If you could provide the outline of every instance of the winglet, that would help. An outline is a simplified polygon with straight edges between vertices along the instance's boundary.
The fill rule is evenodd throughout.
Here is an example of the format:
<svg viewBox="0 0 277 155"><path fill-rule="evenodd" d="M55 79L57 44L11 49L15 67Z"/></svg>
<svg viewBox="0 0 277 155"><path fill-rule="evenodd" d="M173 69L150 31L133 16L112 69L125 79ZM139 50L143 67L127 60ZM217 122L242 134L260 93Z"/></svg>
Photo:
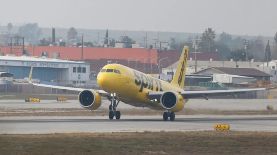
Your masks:
<svg viewBox="0 0 277 155"><path fill-rule="evenodd" d="M32 83L32 78L33 66L31 66L30 73L29 72L28 82L31 83Z"/></svg>
<svg viewBox="0 0 277 155"><path fill-rule="evenodd" d="M181 88L184 88L185 78L186 71L187 65L187 60L189 56L189 48L186 46L184 46L182 53L178 62L178 65L175 73L173 77L173 81L172 79L171 84L175 85Z"/></svg>

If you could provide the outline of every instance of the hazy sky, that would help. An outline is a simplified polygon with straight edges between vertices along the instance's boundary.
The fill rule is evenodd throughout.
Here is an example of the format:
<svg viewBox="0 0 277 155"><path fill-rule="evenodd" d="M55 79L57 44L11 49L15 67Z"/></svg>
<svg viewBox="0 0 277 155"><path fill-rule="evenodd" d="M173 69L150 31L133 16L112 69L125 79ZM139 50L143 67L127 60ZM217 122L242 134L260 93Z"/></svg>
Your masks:
<svg viewBox="0 0 277 155"><path fill-rule="evenodd" d="M9 22L20 24L31 22L36 22L43 27L69 27L73 26L77 28L100 29L141 30L162 31L185 32L203 32L206 27L211 27L219 33L223 31L234 34L251 35L262 35L273 36L277 30L277 0L0 0L0 24L5 25Z"/></svg>

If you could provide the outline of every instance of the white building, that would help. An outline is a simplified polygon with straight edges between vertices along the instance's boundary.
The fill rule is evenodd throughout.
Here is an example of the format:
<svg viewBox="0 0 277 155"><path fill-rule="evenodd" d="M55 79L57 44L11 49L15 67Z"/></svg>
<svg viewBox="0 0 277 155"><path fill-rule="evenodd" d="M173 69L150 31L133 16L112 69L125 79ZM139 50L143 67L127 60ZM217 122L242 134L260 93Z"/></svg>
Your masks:
<svg viewBox="0 0 277 155"><path fill-rule="evenodd" d="M237 75L223 74L213 74L213 82L216 82L224 84L248 84L252 82L256 81L256 79L252 77L242 76Z"/></svg>
<svg viewBox="0 0 277 155"><path fill-rule="evenodd" d="M270 61L267 65L267 62L266 62L262 64L261 64L259 69L271 75L271 81L273 82L277 82L277 60L274 60Z"/></svg>
<svg viewBox="0 0 277 155"><path fill-rule="evenodd" d="M220 67L239 68L255 68L261 70L260 65L264 63L262 62L258 62L252 61L246 62L238 61L239 62L232 61L215 61L211 60L209 61L197 61L197 71L199 71L212 67ZM166 79L168 79L172 77L172 72L175 73L177 66L178 62L175 62L175 63L167 67L162 69L162 74L164 75L160 75ZM187 75L195 73L195 61L191 59L189 61L188 59L188 64L186 72Z"/></svg>
<svg viewBox="0 0 277 155"><path fill-rule="evenodd" d="M84 62L71 61L65 60L45 58L40 57L40 58L36 57L22 56L0 56L0 71L6 72L10 73L14 75L14 79L23 79L29 75L30 69L33 65L33 79L38 79L42 83L52 83L62 85L71 85L86 84L89 79L90 69L90 65Z"/></svg>

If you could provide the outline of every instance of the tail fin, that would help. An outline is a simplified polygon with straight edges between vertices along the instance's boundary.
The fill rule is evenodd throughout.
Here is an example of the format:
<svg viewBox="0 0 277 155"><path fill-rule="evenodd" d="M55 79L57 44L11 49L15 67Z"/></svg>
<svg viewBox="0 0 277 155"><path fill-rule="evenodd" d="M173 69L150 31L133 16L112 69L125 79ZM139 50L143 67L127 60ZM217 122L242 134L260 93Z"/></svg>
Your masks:
<svg viewBox="0 0 277 155"><path fill-rule="evenodd" d="M172 81L171 80L171 84L175 85L181 88L184 88L185 77L187 65L187 61L189 54L188 56L189 48L186 46L184 46L182 53L178 62L178 65Z"/></svg>
<svg viewBox="0 0 277 155"><path fill-rule="evenodd" d="M32 83L32 76L33 70L33 66L31 66L30 73L29 72L28 82L31 83Z"/></svg>

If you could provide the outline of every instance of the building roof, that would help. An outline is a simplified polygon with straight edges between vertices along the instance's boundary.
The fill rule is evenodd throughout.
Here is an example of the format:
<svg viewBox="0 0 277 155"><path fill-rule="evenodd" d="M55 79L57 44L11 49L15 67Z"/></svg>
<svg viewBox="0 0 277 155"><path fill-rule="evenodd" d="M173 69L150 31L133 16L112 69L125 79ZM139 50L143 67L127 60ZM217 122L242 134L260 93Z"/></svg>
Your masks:
<svg viewBox="0 0 277 155"><path fill-rule="evenodd" d="M270 77L271 75L254 68L236 68L220 67L213 67L211 68L210 68L197 72L197 74L204 72L205 70L212 69L219 71L225 74L237 75L241 76L258 77Z"/></svg>
<svg viewBox="0 0 277 155"><path fill-rule="evenodd" d="M238 61L240 62L228 61L197 61L197 66L201 68L218 67L224 67L237 68L236 64L237 66L238 64L238 68L258 68L264 62L246 62ZM167 68L171 69L172 68L177 68L178 61L173 64L167 67ZM193 60L189 60L188 62L188 66L195 66L195 61Z"/></svg>
<svg viewBox="0 0 277 155"><path fill-rule="evenodd" d="M77 61L73 61L65 60L57 59L42 57L38 57L22 56L0 56L0 61L23 61L38 62L45 62L60 63L68 63L81 64L79 63L83 64L85 62Z"/></svg>
<svg viewBox="0 0 277 155"><path fill-rule="evenodd" d="M30 55L35 56L41 56L43 52L45 52L50 56L48 57L53 57L53 55L59 55L61 59L69 60L73 60L77 61L82 60L97 60L101 59L120 60L137 61L143 63L148 63L157 64L158 55L156 49L133 48L106 48L88 47L84 47L83 50L83 54L82 52L82 48L78 47L72 47L50 46L27 46L26 45L25 50L27 50ZM5 47L0 47L0 52L4 54L12 53L18 56L22 55L22 48L15 47L11 51L11 48L7 46Z"/></svg>

